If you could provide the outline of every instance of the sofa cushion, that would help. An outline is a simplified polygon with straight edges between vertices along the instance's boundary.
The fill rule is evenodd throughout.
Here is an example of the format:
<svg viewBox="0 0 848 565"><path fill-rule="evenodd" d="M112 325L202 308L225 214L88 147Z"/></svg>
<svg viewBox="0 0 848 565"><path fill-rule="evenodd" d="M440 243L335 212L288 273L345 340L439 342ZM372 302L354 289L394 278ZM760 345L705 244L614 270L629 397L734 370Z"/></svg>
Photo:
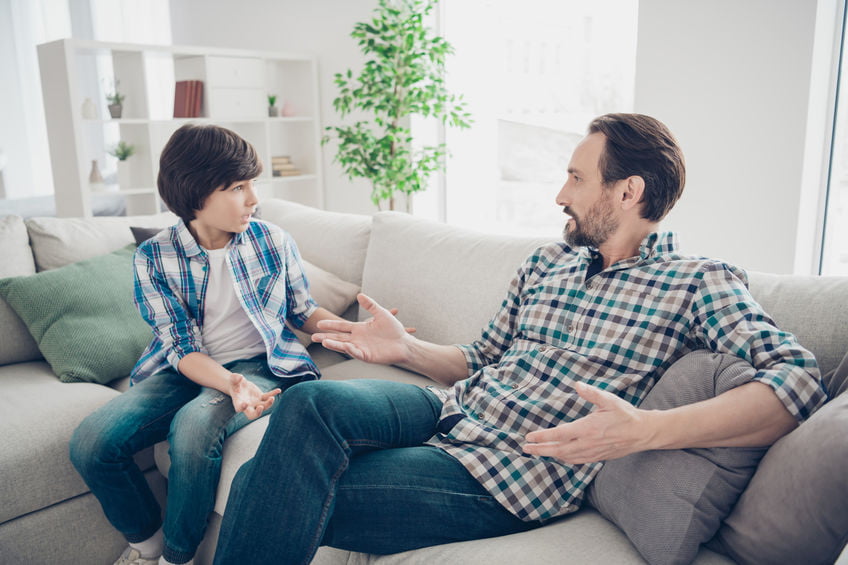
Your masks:
<svg viewBox="0 0 848 565"><path fill-rule="evenodd" d="M3 439L0 462L0 523L85 493L88 489L73 467L68 456L68 443L72 433L84 417L119 394L108 387L86 383L67 384L58 381L46 362L31 362L0 367L0 435ZM147 450L137 459L144 470L152 465L152 450Z"/></svg>
<svg viewBox="0 0 848 565"><path fill-rule="evenodd" d="M272 222L288 232L294 239L303 258L317 266L336 275L342 279L358 285L362 285L362 273L371 230L371 218L367 216L343 213L329 212L278 199L268 199L261 202L260 206L261 216L264 221Z"/></svg>
<svg viewBox="0 0 848 565"><path fill-rule="evenodd" d="M95 382L104 383L126 376L152 338L152 331L133 307L132 255L136 246L132 244L112 253L78 262L64 267L24 277L15 277L0 280L0 293L23 319L53 371L63 382Z"/></svg>
<svg viewBox="0 0 848 565"><path fill-rule="evenodd" d="M0 263L0 278L6 277L30 275L35 273L35 265L29 243L26 227L22 218L10 215L0 218L0 248L3 254L3 259ZM3 328L3 336L0 340L0 365L41 359L41 355L35 342L21 319L11 308L4 299L0 298L0 328Z"/></svg>
<svg viewBox="0 0 848 565"><path fill-rule="evenodd" d="M343 314L355 301L360 289L358 285L346 281L332 273L324 270L303 259L303 269L309 284L310 296L322 307L334 314L339 315ZM311 335L301 331L289 325L303 346L308 347L312 344Z"/></svg>
<svg viewBox="0 0 848 565"><path fill-rule="evenodd" d="M848 392L844 392L827 403L797 428L774 444L761 462L748 487L710 545L740 563L788 563L833 564L848 541L848 440ZM841 387L846 380L842 374Z"/></svg>
<svg viewBox="0 0 848 565"><path fill-rule="evenodd" d="M132 243L134 239L130 226L155 227L164 227L174 224L177 220L176 216L170 213L162 213L157 215L144 216L77 218L33 218L25 220L38 272L53 269L72 263L111 252Z"/></svg>
<svg viewBox="0 0 848 565"><path fill-rule="evenodd" d="M848 326L845 322L848 318L848 276L818 276L784 275L750 272L749 276L751 293L772 317L779 327L795 334L801 344L808 348L815 356L823 375L833 370L841 360L848 342Z"/></svg>
<svg viewBox="0 0 848 565"><path fill-rule="evenodd" d="M606 462L589 489L588 500L604 516L619 526L650 564L690 564L702 544L710 540L718 529L722 519L728 515L753 474L766 448L712 448L696 449L645 451ZM740 385L750 382L756 371L749 363L732 356L715 354L705 351L696 351L683 357L671 366L641 403L640 408L651 410L664 410L709 399Z"/></svg>
<svg viewBox="0 0 848 565"><path fill-rule="evenodd" d="M467 343L479 337L481 329L487 324L505 297L509 282L521 264L533 250L551 240L539 238L527 238L487 235L418 218L398 212L381 212L374 216L371 236L363 276L362 291L386 307L399 307L398 317L407 325L417 328L416 336L428 341L443 343ZM368 314L360 311L361 318Z"/></svg>

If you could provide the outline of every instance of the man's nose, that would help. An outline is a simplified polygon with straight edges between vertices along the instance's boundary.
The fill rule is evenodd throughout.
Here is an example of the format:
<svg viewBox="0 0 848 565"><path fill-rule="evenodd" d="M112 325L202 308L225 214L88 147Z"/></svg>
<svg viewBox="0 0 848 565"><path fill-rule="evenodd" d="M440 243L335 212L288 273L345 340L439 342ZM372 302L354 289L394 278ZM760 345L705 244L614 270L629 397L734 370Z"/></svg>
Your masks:
<svg viewBox="0 0 848 565"><path fill-rule="evenodd" d="M570 204L570 201L568 197L568 182L566 181L562 186L556 197L556 203L561 206L566 206Z"/></svg>

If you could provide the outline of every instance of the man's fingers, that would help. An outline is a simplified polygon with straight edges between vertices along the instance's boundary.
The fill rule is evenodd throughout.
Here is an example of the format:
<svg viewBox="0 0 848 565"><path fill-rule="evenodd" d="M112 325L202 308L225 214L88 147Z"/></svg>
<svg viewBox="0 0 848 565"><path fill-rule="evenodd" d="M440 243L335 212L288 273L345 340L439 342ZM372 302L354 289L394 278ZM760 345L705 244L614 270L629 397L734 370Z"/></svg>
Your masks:
<svg viewBox="0 0 848 565"><path fill-rule="evenodd" d="M619 401L627 402L617 396L609 392L603 390L597 387L580 382L576 382L574 385L575 390L581 398L588 401L593 404L598 408L611 408L616 406Z"/></svg>
<svg viewBox="0 0 848 565"><path fill-rule="evenodd" d="M317 327L322 330L326 330L334 332L350 332L353 328L355 323L347 320L322 320L317 323Z"/></svg>
<svg viewBox="0 0 848 565"><path fill-rule="evenodd" d="M576 421L551 428L533 431L526 435L527 441L533 443L561 443L570 441L580 436L580 419Z"/></svg>
<svg viewBox="0 0 848 565"><path fill-rule="evenodd" d="M326 348L335 351L348 354L357 359L364 360L362 351L351 343L328 338L321 341L322 345Z"/></svg>

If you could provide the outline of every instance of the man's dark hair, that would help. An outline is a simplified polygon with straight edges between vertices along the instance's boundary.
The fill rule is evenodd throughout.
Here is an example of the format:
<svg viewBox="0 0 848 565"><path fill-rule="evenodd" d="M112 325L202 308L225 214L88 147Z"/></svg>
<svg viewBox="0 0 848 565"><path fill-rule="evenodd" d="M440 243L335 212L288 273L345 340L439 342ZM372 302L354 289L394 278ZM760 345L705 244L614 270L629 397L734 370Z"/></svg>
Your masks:
<svg viewBox="0 0 848 565"><path fill-rule="evenodd" d="M253 179L263 171L263 165L253 146L233 131L218 126L186 124L174 132L162 151L157 182L159 194L170 210L177 215L187 224L195 218L195 212L202 209L206 199L218 188L228 186L236 181Z"/></svg>
<svg viewBox="0 0 848 565"><path fill-rule="evenodd" d="M685 184L685 162L682 152L673 135L663 123L647 115L618 113L604 115L595 119L589 126L589 134L600 132L606 136L605 149L600 158L599 165L603 183L608 185L631 176L641 176L645 183L645 190L642 200L641 216L651 221L659 221L669 212L681 195Z"/></svg>

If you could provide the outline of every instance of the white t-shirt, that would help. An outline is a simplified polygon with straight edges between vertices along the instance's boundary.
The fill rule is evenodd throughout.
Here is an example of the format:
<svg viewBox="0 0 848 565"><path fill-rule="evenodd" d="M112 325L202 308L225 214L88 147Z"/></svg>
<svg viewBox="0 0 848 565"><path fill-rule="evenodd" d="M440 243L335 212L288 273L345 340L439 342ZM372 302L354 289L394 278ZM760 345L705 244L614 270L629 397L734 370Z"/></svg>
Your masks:
<svg viewBox="0 0 848 565"><path fill-rule="evenodd" d="M210 357L222 365L238 359L247 359L265 353L265 347L262 338L243 308L236 293L235 283L227 259L228 248L205 250L209 260L207 287L204 308L204 320L202 330L202 342Z"/></svg>

